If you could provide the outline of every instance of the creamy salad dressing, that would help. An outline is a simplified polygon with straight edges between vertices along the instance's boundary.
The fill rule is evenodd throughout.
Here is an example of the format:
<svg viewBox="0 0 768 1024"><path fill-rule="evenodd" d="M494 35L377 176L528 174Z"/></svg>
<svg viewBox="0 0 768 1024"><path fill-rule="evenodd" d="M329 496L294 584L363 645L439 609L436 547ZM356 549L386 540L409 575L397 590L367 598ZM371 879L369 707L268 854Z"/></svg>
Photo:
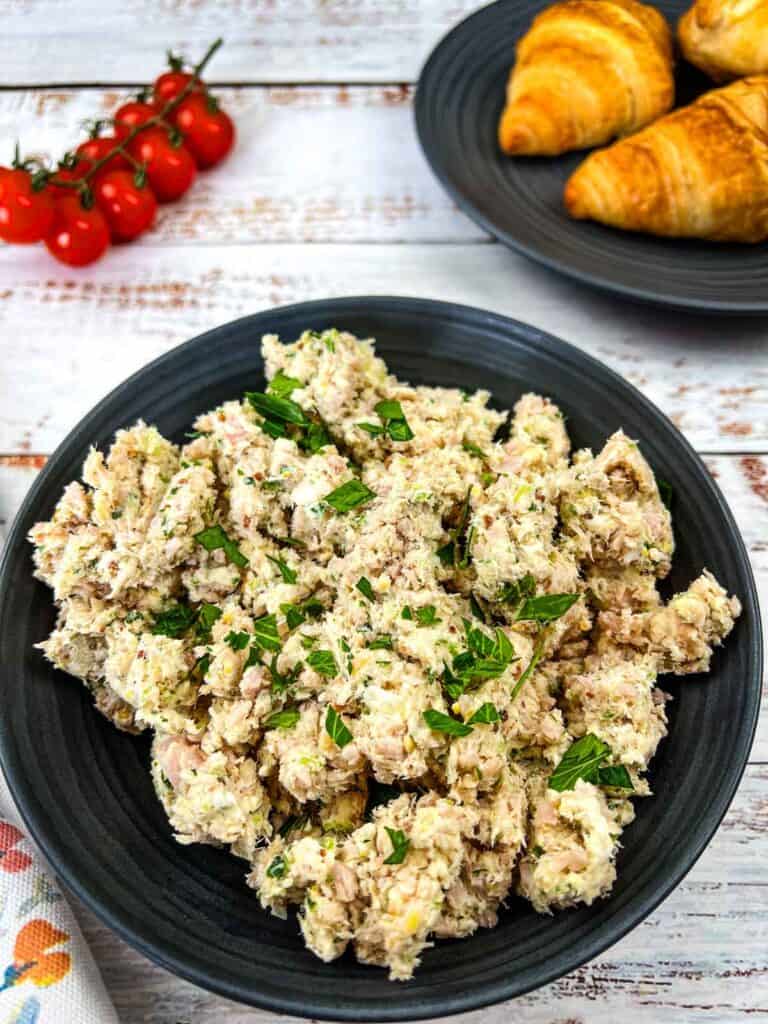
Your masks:
<svg viewBox="0 0 768 1024"><path fill-rule="evenodd" d="M670 570L674 546L670 514L638 445L618 430L599 453L571 451L563 415L548 398L525 394L511 416L487 408L489 393L409 386L392 376L370 342L333 330L306 333L293 345L262 339L269 388L199 416L189 442L179 448L143 422L118 433L108 455L91 450L80 482L68 485L51 519L31 530L37 576L52 588L59 612L56 629L40 646L53 664L87 683L99 709L122 730L154 730L152 778L178 841L223 844L250 863L247 878L264 906L281 916L295 903L306 943L321 959L332 960L352 944L360 961L388 966L392 979L409 978L431 938L462 936L494 924L506 895L517 890L542 913L603 897L611 890L622 829L634 818L631 798L650 793L643 774L667 728L659 673L703 672L741 609L707 571L665 606L655 586Z"/></svg>

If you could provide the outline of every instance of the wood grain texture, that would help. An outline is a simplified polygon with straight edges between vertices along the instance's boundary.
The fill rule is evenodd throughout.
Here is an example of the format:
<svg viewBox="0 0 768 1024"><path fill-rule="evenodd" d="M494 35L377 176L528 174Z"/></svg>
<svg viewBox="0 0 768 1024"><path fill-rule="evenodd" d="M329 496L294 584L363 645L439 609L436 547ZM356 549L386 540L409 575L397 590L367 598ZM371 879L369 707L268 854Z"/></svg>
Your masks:
<svg viewBox="0 0 768 1024"><path fill-rule="evenodd" d="M496 245L354 246L151 246L140 243L110 251L103 261L85 271L71 271L52 263L41 248L0 248L0 335L13 340L13 372L0 375L0 453L49 452L73 425L102 396L140 366L175 345L219 323L278 304L343 294L408 294L458 301L505 313L555 333L607 363L646 393L702 452L768 452L768 327L761 321L742 320L729 323L635 306L581 288Z"/></svg>
<svg viewBox="0 0 768 1024"><path fill-rule="evenodd" d="M395 85L366 87L329 86L222 89L216 93L237 122L238 144L224 166L200 175L182 201L161 207L155 228L142 239L142 246L177 244L280 242L378 242L488 241L488 237L457 209L437 183L421 153L412 124L413 87ZM103 88L0 91L0 164L11 161L14 141L19 138L23 152L49 156L54 162L86 136L79 128L85 121L111 116L130 91Z"/></svg>
<svg viewBox="0 0 768 1024"><path fill-rule="evenodd" d="M472 1024L607 1024L660 1024L731 1024L768 1019L768 989L765 950L768 946L768 891L763 866L768 855L768 766L749 767L733 804L715 838L684 882L647 920L598 959L553 984L512 1002L446 1020ZM207 993L156 968L96 921L92 914L77 904L78 917L93 948L97 949L103 975L123 1024L265 1024L279 1020L291 1024L298 1019L249 1009Z"/></svg>
<svg viewBox="0 0 768 1024"><path fill-rule="evenodd" d="M0 0L3 29L0 39L0 83L15 84L106 82L141 83L154 75L169 47L197 60L215 37L224 36L226 44L211 67L210 80L235 82L368 81L414 81L427 54L440 36L478 5L472 0L222 0L216 4L190 0L134 0L130 3L81 0L62 25L62 5L55 0Z"/></svg>

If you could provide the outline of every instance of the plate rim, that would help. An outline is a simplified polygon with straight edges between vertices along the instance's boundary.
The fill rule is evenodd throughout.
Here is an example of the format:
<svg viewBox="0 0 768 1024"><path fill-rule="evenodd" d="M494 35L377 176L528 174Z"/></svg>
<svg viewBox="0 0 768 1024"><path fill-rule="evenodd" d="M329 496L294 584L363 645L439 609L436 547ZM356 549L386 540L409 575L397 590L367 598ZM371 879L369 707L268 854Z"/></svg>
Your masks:
<svg viewBox="0 0 768 1024"><path fill-rule="evenodd" d="M312 1006L311 997L274 995L207 972L199 957L168 954L150 938L119 918L119 914L78 880L76 867L56 855L55 836L46 834L44 819L16 800L15 789L32 794L33 787L23 780L26 773L15 753L4 716L0 716L0 766L26 828L60 879L104 924L151 961L204 989L242 1003L275 1012L332 1021L412 1021L467 1012L503 1002L546 985L581 966L615 944L657 908L681 882L710 843L732 801L748 763L758 720L763 669L763 642L758 597L751 563L735 519L715 480L711 477L697 452L668 417L635 386L599 360L570 343L523 321L463 304L404 296L345 296L274 307L228 321L178 345L143 366L110 391L69 431L37 476L15 516L0 559L0 620L5 606L12 599L6 581L8 565L26 539L22 527L59 460L68 456L69 448L84 446L77 438L111 405L115 398L147 374L178 358L180 353L242 325L264 322L277 316L328 316L341 319L346 312L401 313L436 322L448 318L471 327L492 326L509 337L543 344L562 358L589 366L630 391L649 415L662 420L698 466L701 480L728 525L734 542L734 561L741 566L745 579L745 592L740 595L745 611L754 618L754 635L747 651L755 667L755 679L750 679L751 713L743 724L738 763L730 760L716 799L707 810L698 840L663 884L631 908L624 909L620 924L605 922L591 938L583 939L577 954L537 966L534 978L521 985L504 976L480 990L444 997L410 997L404 987L400 999L393 987L393 1002L376 1010L350 1002L338 1007Z"/></svg>
<svg viewBox="0 0 768 1024"><path fill-rule="evenodd" d="M466 16L443 35L430 51L419 72L413 106L413 118L421 151L435 177L450 197L465 214L493 238L541 266L603 293L622 297L638 303L692 313L726 316L757 317L768 313L768 296L765 300L728 301L713 299L685 297L668 292L663 293L647 288L615 282L579 269L555 257L544 254L495 225L452 181L438 159L434 146L427 141L426 90L432 86L431 76L435 73L434 66L441 57L444 48L454 36L467 30L471 22L488 17L490 11L508 6L511 0L493 0ZM758 244L768 248L768 241ZM632 232L622 232L631 237Z"/></svg>

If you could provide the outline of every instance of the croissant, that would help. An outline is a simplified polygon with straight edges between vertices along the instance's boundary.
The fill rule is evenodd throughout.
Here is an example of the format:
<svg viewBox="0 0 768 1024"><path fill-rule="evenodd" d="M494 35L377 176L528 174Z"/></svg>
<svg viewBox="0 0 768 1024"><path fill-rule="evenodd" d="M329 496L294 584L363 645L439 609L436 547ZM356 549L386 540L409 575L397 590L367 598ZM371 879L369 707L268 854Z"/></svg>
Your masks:
<svg viewBox="0 0 768 1024"><path fill-rule="evenodd" d="M768 73L768 0L696 0L693 6L680 20L678 30L682 52L687 59L718 81L750 75Z"/></svg>
<svg viewBox="0 0 768 1024"><path fill-rule="evenodd" d="M635 0L564 0L540 13L517 45L517 58L508 82L506 105L499 123L498 136L501 149L509 155L558 155L570 150L605 144L618 135L623 135L641 128L673 107L674 95L672 36L664 17L653 8Z"/></svg>
<svg viewBox="0 0 768 1024"><path fill-rule="evenodd" d="M723 88L706 93L689 106L678 109L637 134L591 154L574 172L565 186L564 201L570 215L579 219L592 219L614 227L672 237L693 237L718 241L759 242L768 238L768 75L743 79Z"/></svg>

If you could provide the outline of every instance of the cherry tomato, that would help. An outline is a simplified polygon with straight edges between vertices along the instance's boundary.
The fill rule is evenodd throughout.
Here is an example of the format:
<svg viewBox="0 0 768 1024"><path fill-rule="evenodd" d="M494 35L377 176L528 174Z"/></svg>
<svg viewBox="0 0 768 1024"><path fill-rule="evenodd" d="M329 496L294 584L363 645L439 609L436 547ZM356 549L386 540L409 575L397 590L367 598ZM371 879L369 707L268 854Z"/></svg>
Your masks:
<svg viewBox="0 0 768 1024"><path fill-rule="evenodd" d="M156 79L153 89L153 100L156 107L161 108L180 94L193 79L193 75L185 72L177 71L169 71L162 74ZM197 82L192 91L202 91L202 84Z"/></svg>
<svg viewBox="0 0 768 1024"><path fill-rule="evenodd" d="M149 104L138 101L130 101L119 108L115 114L114 123L115 136L119 139L124 139L135 128L146 123L150 119L156 116L157 112L155 108Z"/></svg>
<svg viewBox="0 0 768 1024"><path fill-rule="evenodd" d="M100 136L81 143L76 149L76 154L90 160L94 163L106 156L108 152L116 146L119 140L113 136ZM130 168L130 164L123 154L116 153L101 167L100 172L111 170L126 169Z"/></svg>
<svg viewBox="0 0 768 1024"><path fill-rule="evenodd" d="M188 189L196 177L196 165L190 152L183 144L177 145L172 144L166 130L158 128L149 128L137 136L128 146L130 154L138 161L146 166L147 178L153 191L160 202L167 202L180 198Z"/></svg>
<svg viewBox="0 0 768 1024"><path fill-rule="evenodd" d="M5 170L0 177L0 238L10 243L23 244L38 242L46 236L54 216L54 205L51 195L45 190L33 191L31 175L26 170Z"/></svg>
<svg viewBox="0 0 768 1024"><path fill-rule="evenodd" d="M1 199L4 192L4 183L6 179L11 180L10 177L12 173L11 169L4 167L0 167L0 197Z"/></svg>
<svg viewBox="0 0 768 1024"><path fill-rule="evenodd" d="M184 134L184 143L191 152L199 169L212 167L223 159L234 145L235 129L232 120L225 112L218 108L212 109L206 96L202 94L193 94L184 99L171 116L174 123Z"/></svg>
<svg viewBox="0 0 768 1024"><path fill-rule="evenodd" d="M61 181L80 181L92 166L92 161L79 157L74 167L70 167L59 168L55 173L55 178ZM74 194L74 190L65 186L60 186L50 182L46 187L54 198L58 198L65 195L70 195Z"/></svg>
<svg viewBox="0 0 768 1024"><path fill-rule="evenodd" d="M137 237L152 225L157 207L156 197L148 186L138 187L135 182L133 173L126 171L111 171L99 176L94 186L94 193L96 204L103 214L108 224L112 241L129 241Z"/></svg>
<svg viewBox="0 0 768 1024"><path fill-rule="evenodd" d="M53 223L45 239L46 246L51 254L61 262L74 267L85 266L100 258L108 247L110 239L107 222L99 207L85 209L77 196L72 195L56 200Z"/></svg>

